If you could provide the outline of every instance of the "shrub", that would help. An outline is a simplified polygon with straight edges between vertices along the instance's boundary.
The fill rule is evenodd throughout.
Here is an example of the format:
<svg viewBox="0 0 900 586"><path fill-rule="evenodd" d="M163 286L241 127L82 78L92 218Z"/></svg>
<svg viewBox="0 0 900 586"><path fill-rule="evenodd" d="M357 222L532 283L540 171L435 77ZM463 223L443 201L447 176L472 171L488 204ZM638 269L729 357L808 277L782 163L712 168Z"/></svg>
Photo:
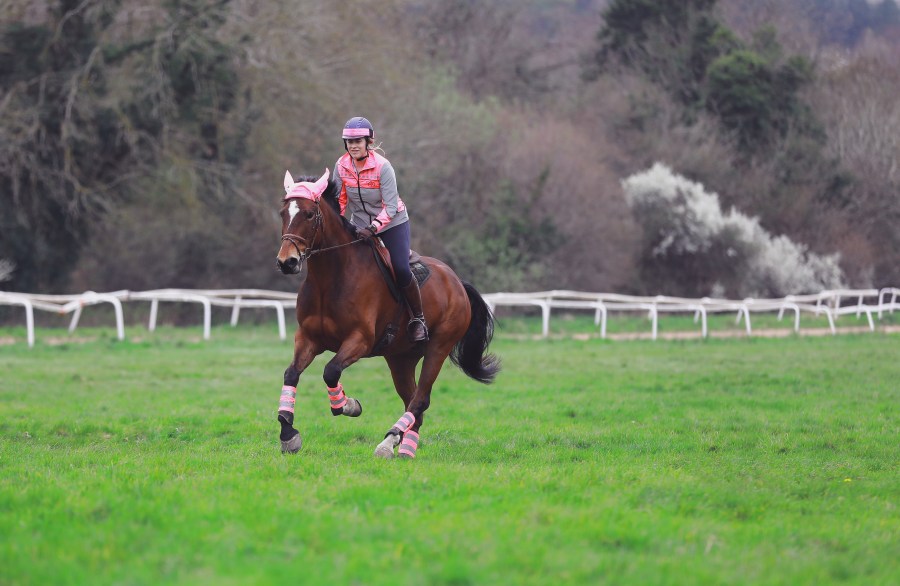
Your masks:
<svg viewBox="0 0 900 586"><path fill-rule="evenodd" d="M0 282L6 281L10 279L15 269L15 265L13 262L6 259L0 259Z"/></svg>
<svg viewBox="0 0 900 586"><path fill-rule="evenodd" d="M719 291L729 295L763 297L810 292L842 286L843 278L838 254L821 256L810 252L804 244L795 242L786 236L776 236L764 229L757 218L747 216L733 208L723 214L717 193L706 193L703 186L675 174L665 165L657 163L650 170L631 176L622 182L627 202L644 233L641 273L645 288L657 287L681 294L698 295Z"/></svg>

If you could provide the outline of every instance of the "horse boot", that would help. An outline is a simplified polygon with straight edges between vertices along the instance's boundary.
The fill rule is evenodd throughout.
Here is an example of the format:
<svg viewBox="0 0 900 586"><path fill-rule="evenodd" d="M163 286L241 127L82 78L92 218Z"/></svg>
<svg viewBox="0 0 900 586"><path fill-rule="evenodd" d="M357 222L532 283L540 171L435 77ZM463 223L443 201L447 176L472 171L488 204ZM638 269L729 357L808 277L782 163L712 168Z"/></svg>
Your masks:
<svg viewBox="0 0 900 586"><path fill-rule="evenodd" d="M416 342L427 341L429 337L422 307L421 293L418 284L417 279L413 277L410 282L404 289L404 294L413 316L409 322L407 328L409 337L411 341Z"/></svg>

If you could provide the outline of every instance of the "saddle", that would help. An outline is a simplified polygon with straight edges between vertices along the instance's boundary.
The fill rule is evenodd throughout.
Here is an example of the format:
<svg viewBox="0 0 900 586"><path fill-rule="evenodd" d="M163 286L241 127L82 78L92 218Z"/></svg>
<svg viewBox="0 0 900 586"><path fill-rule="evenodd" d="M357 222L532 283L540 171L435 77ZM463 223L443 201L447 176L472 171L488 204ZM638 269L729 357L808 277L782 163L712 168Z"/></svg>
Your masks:
<svg viewBox="0 0 900 586"><path fill-rule="evenodd" d="M394 299L399 303L403 301L403 296L397 285L395 272L392 265L389 252L387 248L378 237L372 239L372 246L377 264ZM410 249L409 263L413 277L417 279L419 285L421 288L431 275L431 270L426 264L422 262L420 253Z"/></svg>

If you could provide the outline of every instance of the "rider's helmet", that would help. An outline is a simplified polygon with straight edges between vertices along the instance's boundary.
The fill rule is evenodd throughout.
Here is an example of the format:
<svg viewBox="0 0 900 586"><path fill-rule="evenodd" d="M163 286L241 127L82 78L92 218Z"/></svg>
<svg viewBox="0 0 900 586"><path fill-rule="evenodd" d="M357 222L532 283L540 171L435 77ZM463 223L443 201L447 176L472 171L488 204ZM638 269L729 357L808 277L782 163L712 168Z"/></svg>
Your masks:
<svg viewBox="0 0 900 586"><path fill-rule="evenodd" d="M370 139L368 142L375 137L374 129L371 123L365 117L353 117L346 122L343 129L342 137L344 140L349 139L353 139L363 137Z"/></svg>

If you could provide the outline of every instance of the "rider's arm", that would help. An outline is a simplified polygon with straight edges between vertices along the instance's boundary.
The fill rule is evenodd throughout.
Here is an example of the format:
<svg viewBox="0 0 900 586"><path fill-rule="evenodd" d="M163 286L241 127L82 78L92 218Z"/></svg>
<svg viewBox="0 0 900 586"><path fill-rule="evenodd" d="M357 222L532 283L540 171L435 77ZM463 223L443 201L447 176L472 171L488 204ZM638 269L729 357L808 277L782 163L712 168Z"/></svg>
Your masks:
<svg viewBox="0 0 900 586"><path fill-rule="evenodd" d="M373 220L372 225L376 230L376 232L381 230L390 223L393 218L397 213L405 208L398 191L395 173L392 166L389 162L385 162L381 170L380 181L382 196L382 209L378 216Z"/></svg>

